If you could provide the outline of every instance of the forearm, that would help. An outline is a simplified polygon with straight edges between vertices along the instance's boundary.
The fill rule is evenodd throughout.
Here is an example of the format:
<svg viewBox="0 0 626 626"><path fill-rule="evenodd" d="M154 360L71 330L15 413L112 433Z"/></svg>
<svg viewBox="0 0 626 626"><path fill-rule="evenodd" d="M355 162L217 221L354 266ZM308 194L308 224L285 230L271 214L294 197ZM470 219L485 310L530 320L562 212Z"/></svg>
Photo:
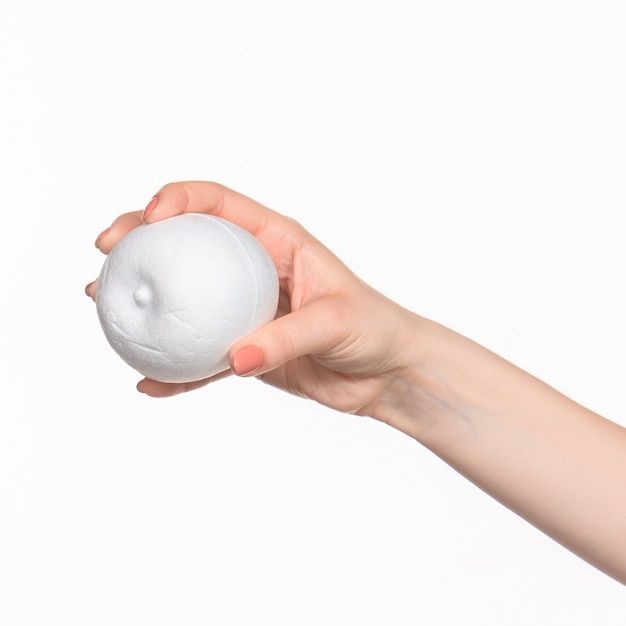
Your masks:
<svg viewBox="0 0 626 626"><path fill-rule="evenodd" d="M427 325L432 339L429 355L419 366L407 368L389 387L385 399L377 408L378 417L412 436L484 490L568 548L626 585L626 430L577 404L542 382L477 344L436 324L422 320L420 324Z"/></svg>

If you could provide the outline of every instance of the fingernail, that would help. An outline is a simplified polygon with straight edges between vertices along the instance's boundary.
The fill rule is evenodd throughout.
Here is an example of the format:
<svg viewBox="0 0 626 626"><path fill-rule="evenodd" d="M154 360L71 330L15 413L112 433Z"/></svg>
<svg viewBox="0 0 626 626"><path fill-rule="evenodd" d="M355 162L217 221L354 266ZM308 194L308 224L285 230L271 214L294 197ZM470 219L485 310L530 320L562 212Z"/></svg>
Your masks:
<svg viewBox="0 0 626 626"><path fill-rule="evenodd" d="M142 217L143 220L150 215L155 208L157 204L159 199L158 196L154 196L148 204L144 210Z"/></svg>
<svg viewBox="0 0 626 626"><path fill-rule="evenodd" d="M102 231L98 236L95 241L95 244L93 244L97 247L99 247L99 243L102 238L110 231L110 227Z"/></svg>
<svg viewBox="0 0 626 626"><path fill-rule="evenodd" d="M264 359L262 351L257 346L250 346L243 348L236 353L233 360L233 370L236 375L241 376L249 375L260 369Z"/></svg>

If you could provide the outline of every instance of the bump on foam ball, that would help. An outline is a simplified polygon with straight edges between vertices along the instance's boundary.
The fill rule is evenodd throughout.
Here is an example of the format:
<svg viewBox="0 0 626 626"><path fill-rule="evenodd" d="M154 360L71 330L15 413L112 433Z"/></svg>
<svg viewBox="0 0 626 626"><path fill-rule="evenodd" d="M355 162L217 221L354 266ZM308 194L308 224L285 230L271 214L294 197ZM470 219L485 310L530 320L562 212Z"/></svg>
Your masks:
<svg viewBox="0 0 626 626"><path fill-rule="evenodd" d="M190 382L208 377L228 369L228 350L233 343L275 317L278 300L278 279L276 269L269 255L257 239L240 227L223 219L202 214L184 214L134 229L118 242L104 262L97 285L96 306L101 326L109 343L124 361L146 377L163 382Z"/></svg>

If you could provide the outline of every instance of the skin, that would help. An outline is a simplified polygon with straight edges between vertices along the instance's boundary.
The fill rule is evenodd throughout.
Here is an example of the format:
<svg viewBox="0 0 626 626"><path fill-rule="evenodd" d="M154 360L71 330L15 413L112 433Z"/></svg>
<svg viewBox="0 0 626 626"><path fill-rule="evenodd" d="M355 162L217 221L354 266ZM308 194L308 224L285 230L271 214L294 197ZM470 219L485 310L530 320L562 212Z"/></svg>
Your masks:
<svg viewBox="0 0 626 626"><path fill-rule="evenodd" d="M206 380L184 384L161 383L146 378L138 383L138 391L154 397L164 397L196 389L227 375L255 376L269 384L293 394L309 398L338 411L375 418L411 436L496 499L567 548L613 578L626 585L626 429L584 407L470 339L406 309L369 287L298 223L226 187L211 182L184 182L165 185L144 211L124 214L97 238L96 245L106 255L121 237L137 226L186 212L208 213L229 219L255 235L270 253L278 270L281 292L277 319L234 344L230 352L231 371ZM87 285L86 294L95 299L96 281Z"/></svg>

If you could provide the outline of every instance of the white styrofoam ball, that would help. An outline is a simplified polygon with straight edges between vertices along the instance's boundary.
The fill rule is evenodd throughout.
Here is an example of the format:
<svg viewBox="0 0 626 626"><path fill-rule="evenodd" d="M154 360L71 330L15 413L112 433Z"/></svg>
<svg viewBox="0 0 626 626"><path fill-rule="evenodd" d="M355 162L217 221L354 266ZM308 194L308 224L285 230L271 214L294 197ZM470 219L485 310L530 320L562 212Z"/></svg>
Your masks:
<svg viewBox="0 0 626 626"><path fill-rule="evenodd" d="M98 280L96 306L102 329L111 346L128 364L146 377L163 382L190 382L211 376L229 368L227 352L234 342L274 318L278 301L278 279L276 269L268 253L254 236L233 223L213 216L188 213L134 229L118 242L105 260Z"/></svg>

